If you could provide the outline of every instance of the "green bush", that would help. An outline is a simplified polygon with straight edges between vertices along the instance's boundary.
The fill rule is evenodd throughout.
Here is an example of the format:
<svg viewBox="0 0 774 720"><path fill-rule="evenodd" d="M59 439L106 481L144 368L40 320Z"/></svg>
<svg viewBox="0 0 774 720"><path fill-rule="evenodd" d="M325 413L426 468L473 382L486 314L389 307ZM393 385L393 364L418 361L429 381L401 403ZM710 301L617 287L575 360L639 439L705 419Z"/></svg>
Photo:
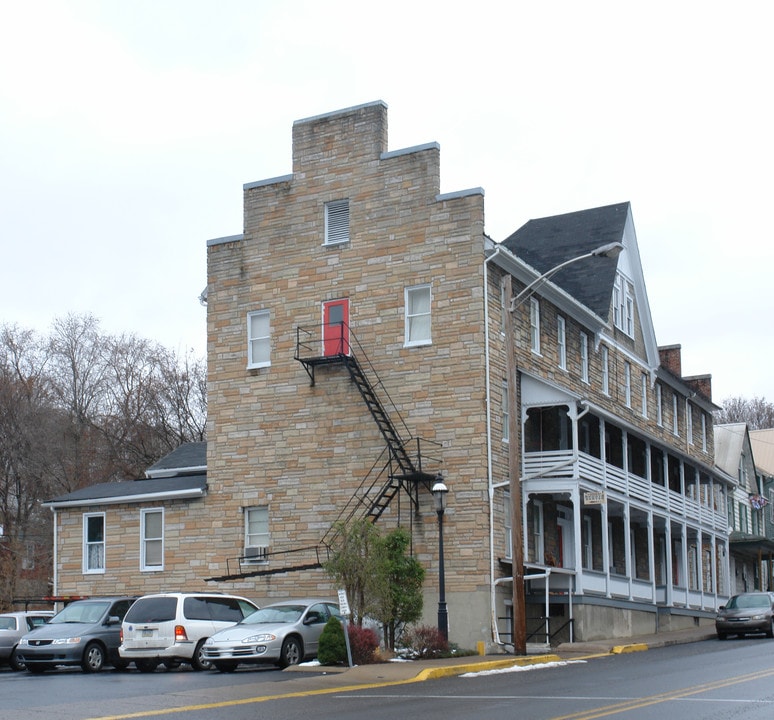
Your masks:
<svg viewBox="0 0 774 720"><path fill-rule="evenodd" d="M347 655L346 642L342 625L340 621L335 617L331 617L327 622L319 638L318 655L318 660L321 665L335 665L342 664L347 662Z"/></svg>

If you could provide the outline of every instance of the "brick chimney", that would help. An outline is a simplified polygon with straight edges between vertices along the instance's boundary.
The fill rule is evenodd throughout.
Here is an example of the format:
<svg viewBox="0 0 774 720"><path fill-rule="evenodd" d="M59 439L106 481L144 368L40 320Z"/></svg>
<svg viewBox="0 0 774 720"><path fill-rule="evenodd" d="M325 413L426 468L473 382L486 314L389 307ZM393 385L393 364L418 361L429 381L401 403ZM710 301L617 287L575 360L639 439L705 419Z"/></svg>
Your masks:
<svg viewBox="0 0 774 720"><path fill-rule="evenodd" d="M661 365L678 378L682 378L681 361L681 344L660 347L658 348Z"/></svg>
<svg viewBox="0 0 774 720"><path fill-rule="evenodd" d="M712 398L711 377L710 374L704 375L694 376L683 378L683 381L696 392L711 402Z"/></svg>

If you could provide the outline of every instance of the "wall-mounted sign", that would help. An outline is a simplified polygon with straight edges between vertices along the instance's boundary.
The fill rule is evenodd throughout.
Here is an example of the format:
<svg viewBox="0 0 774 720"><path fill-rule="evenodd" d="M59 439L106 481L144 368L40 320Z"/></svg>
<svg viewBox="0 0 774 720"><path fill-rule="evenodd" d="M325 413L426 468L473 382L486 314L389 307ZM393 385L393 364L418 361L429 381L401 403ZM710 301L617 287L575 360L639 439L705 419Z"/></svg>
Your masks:
<svg viewBox="0 0 774 720"><path fill-rule="evenodd" d="M583 497L584 505L602 505L606 503L605 494L604 490L599 492L585 492Z"/></svg>

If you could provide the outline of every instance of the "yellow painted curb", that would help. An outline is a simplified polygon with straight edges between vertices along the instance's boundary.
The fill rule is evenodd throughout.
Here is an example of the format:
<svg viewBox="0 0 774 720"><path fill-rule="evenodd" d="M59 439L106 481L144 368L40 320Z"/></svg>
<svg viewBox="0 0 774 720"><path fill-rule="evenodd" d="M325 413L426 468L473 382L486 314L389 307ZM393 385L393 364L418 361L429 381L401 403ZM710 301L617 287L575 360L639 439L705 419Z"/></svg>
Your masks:
<svg viewBox="0 0 774 720"><path fill-rule="evenodd" d="M561 657L551 654L547 655L520 657L511 657L506 659L455 665L424 669L415 677L415 681L420 681L461 675L470 672L480 672L489 670L504 669L516 666L527 666L552 662L561 662Z"/></svg>
<svg viewBox="0 0 774 720"><path fill-rule="evenodd" d="M636 652L645 651L649 649L647 644L643 643L633 643L633 644L614 646L611 650L611 654L620 654Z"/></svg>

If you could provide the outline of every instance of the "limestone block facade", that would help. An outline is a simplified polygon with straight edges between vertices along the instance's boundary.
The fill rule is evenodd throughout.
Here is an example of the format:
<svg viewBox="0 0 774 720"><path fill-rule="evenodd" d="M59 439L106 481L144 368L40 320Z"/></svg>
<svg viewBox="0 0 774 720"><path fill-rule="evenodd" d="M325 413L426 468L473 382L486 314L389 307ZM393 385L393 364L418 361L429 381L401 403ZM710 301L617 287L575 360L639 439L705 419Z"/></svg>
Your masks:
<svg viewBox="0 0 774 720"><path fill-rule="evenodd" d="M622 636L650 630L668 614L673 625L707 619L729 593L726 506L731 479L714 467L710 378L681 378L678 349L656 347L629 203L531 222L500 243L485 235L483 189L440 192L440 148L434 141L397 151L388 147L387 106L381 101L297 121L292 128L292 173L245 184L243 233L207 242L208 422L205 486L189 481L185 497L163 492L105 501L100 495L57 499L58 593L141 592L208 587L251 597L261 604L295 595L336 593L319 563L326 558L334 523L353 514L369 516L384 529L400 524L411 530L413 552L426 568L424 624L435 625L438 596L438 526L429 486L439 474L450 489L444 523L445 567L450 639L462 647L509 648L514 615L512 550L521 539L524 550L528 631L539 640L592 639L613 628ZM100 574L83 573L87 513L105 513L105 566ZM163 508L163 564L144 570L142 552L156 551L142 511ZM600 233L620 247L620 257L595 257ZM522 527L512 528L513 495L521 495ZM551 268L567 261L575 273L554 275Z"/></svg>

